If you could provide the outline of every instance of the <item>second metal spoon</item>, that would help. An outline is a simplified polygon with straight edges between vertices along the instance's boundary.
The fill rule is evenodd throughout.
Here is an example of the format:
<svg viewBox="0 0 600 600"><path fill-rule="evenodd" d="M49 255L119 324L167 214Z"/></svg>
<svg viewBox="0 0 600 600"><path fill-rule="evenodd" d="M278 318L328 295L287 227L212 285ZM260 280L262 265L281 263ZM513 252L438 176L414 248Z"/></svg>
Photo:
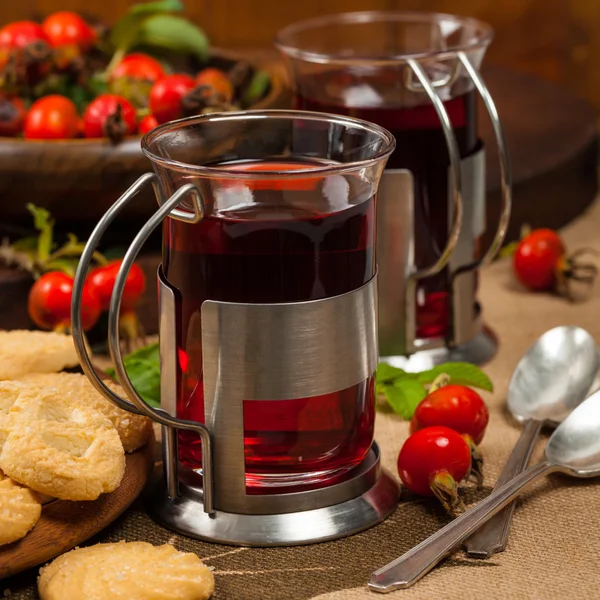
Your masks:
<svg viewBox="0 0 600 600"><path fill-rule="evenodd" d="M585 329L572 326L560 326L546 332L533 344L521 359L510 381L508 393L508 407L515 418L523 423L522 433L493 489L498 489L521 472L527 467L536 439L543 425L547 423L556 425L564 420L589 394L600 365L599 356L594 339ZM475 558L485 558L506 548L515 501L493 517L466 541L465 546L468 555Z"/></svg>

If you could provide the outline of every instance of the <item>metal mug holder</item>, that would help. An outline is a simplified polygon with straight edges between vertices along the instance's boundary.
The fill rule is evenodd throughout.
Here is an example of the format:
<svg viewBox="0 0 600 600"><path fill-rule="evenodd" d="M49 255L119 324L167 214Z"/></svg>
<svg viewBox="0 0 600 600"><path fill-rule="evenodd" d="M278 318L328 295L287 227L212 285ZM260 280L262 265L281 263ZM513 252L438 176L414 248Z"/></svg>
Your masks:
<svg viewBox="0 0 600 600"><path fill-rule="evenodd" d="M495 353L496 343L494 336L482 326L480 308L476 301L472 279L464 276L491 262L500 249L508 227L512 201L512 181L505 135L493 100L480 74L465 52L457 52L455 64L448 75L439 81L431 81L421 63L413 59L406 60L404 86L413 91L424 91L433 105L440 121L448 150L450 162L451 211L452 219L446 244L435 264L417 270L414 263L413 198L413 183L410 171L401 171L393 174L393 186L389 186L391 199L386 202L386 172L382 178L379 195L378 255L382 277L380 281L380 325L381 353L384 360L409 370L427 368L448 360L461 360L477 363L487 362ZM502 204L497 228L490 246L480 259L452 266L453 255L462 236L473 236L473 232L462 226L466 212L463 201L464 176L457 142L449 116L436 89L450 86L459 76L463 67L479 94L490 118L498 148L500 164ZM444 338L418 339L416 333L416 289L419 281L437 274L450 265L448 334ZM483 150L477 157L483 167Z"/></svg>
<svg viewBox="0 0 600 600"><path fill-rule="evenodd" d="M175 294L159 267L161 390L161 409L151 408L136 392L126 372L120 346L118 323L122 296L128 274L145 241L167 216L194 224L203 219L204 207L198 188L188 182L165 201L157 175L149 173L139 178L98 222L82 254L74 281L72 313L73 337L82 368L94 387L119 408L146 416L162 426L163 454L163 474L154 480L147 496L150 513L167 527L189 536L227 544L261 546L306 544L346 536L372 526L387 517L395 509L399 496L399 484L381 468L379 449L375 442L364 460L338 482L320 489L261 495L247 494L245 482L243 401L265 402L321 395L350 387L371 376L377 365L377 277L360 288L340 296L314 301L277 304L248 304L207 301L201 306L205 412L205 424L177 418L175 400L177 392ZM81 302L85 277L100 239L120 211L146 185L153 185L160 207L138 233L126 253L115 282L109 310L108 347L119 380L129 400L120 397L98 377L87 351L81 323ZM178 463L177 430L194 431L202 442L202 478ZM182 211L177 207L190 196L194 212Z"/></svg>

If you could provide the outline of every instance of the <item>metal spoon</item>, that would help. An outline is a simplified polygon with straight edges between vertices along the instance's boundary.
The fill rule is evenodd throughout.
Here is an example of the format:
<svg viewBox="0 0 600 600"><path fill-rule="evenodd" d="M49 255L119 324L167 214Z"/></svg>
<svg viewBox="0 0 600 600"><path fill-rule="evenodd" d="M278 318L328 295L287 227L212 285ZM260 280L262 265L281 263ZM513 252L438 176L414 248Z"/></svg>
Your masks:
<svg viewBox="0 0 600 600"><path fill-rule="evenodd" d="M372 574L369 586L373 591L386 593L396 589L410 587L492 516L497 513L520 494L526 486L539 478L552 472L561 472L574 477L586 478L600 476L600 392L596 392L581 404L559 425L550 438L545 451L546 460L531 467L497 490L493 491L488 497L402 556Z"/></svg>
<svg viewBox="0 0 600 600"><path fill-rule="evenodd" d="M508 393L508 407L515 418L523 423L522 433L493 489L499 488L524 470L527 466L536 440L543 425L548 424L555 426L583 401L590 392L600 365L600 359L594 339L585 329L572 326L561 326L547 331L533 344L521 359L510 381ZM467 540L465 547L468 555L477 558L486 558L506 548L512 517L517 503L513 502L490 520Z"/></svg>

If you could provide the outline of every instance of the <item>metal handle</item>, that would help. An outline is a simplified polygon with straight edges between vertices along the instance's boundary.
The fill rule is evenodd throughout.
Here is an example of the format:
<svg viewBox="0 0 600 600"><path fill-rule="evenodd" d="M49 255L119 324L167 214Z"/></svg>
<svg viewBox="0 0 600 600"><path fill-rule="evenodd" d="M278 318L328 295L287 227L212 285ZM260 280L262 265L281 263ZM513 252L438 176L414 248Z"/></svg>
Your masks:
<svg viewBox="0 0 600 600"><path fill-rule="evenodd" d="M462 183L460 163L460 153L450 118L441 99L435 90L424 69L417 61L409 59L408 64L414 72L430 99L440 120L449 154L452 188L453 206L452 204L453 219L446 246L434 264L414 272L410 277L417 280L425 278L439 273L448 262L459 238L462 221Z"/></svg>
<svg viewBox="0 0 600 600"><path fill-rule="evenodd" d="M412 273L408 277L406 288L406 347L408 353L412 353L415 349L414 343L416 338L416 312L415 301L417 281L437 274L446 266L459 239L462 221L463 208L462 199L462 184L460 160L460 153L450 118L443 103L422 66L416 60L410 59L406 62L414 73L431 101L440 120L449 153L452 191L452 207L453 219L446 246L435 263Z"/></svg>
<svg viewBox="0 0 600 600"><path fill-rule="evenodd" d="M479 72L472 64L465 52L459 52L458 57L473 82L481 97L490 119L497 145L500 164L502 204L500 216L494 237L486 253L481 259L460 268L456 271L455 275L486 265L492 261L500 249L508 228L512 204L512 175L510 167L508 149L503 127L501 123L497 109L489 91Z"/></svg>
<svg viewBox="0 0 600 600"><path fill-rule="evenodd" d="M554 471L563 470L560 466L545 462L536 465L519 475L437 532L397 559L373 573L368 585L371 590L384 593L398 589L410 587L426 574L441 560L492 516L498 512L521 493L526 486L542 476Z"/></svg>
<svg viewBox="0 0 600 600"><path fill-rule="evenodd" d="M517 502L513 502L493 517L467 540L465 547L468 555L475 558L487 558L494 553L503 551L506 547L508 539L512 517ZM501 474L496 482L494 489L498 489L523 471L528 465L534 445L543 425L543 421L531 419L525 422L520 436Z"/></svg>
<svg viewBox="0 0 600 600"><path fill-rule="evenodd" d="M212 447L209 432L204 424L175 418L163 410L151 408L136 392L125 370L119 345L119 315L122 295L129 271L144 243L157 226L180 205L187 196L192 195L194 209L193 213L179 211L175 217L188 222L198 222L203 217L204 208L198 189L192 184L186 184L179 189L167 200L163 202L158 178L155 174L147 173L139 178L113 205L101 219L93 231L80 258L73 285L73 298L71 310L72 332L76 350L84 373L99 392L121 409L146 416L166 427L196 431L202 440L203 483L204 493L204 511L211 514L214 510L212 459ZM86 348L81 321L81 308L83 288L92 257L104 233L123 207L128 204L148 183L152 185L159 202L160 207L142 228L127 251L116 279L111 299L109 317L109 349L119 381L129 397L130 401L125 400L115 393L98 377Z"/></svg>

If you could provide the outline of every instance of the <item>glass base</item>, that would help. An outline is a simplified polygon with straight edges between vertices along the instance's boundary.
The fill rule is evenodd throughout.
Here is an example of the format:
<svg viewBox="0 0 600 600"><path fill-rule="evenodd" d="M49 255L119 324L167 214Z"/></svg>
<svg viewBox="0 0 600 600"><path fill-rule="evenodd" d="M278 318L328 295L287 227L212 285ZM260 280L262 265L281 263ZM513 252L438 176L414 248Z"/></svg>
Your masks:
<svg viewBox="0 0 600 600"><path fill-rule="evenodd" d="M360 532L384 520L395 510L400 497L400 487L396 479L381 468L379 447L375 442L362 467L348 481L318 490L260 498L255 510L242 513L216 510L211 514L203 512L203 494L201 486L189 481L182 471L179 481L179 496L169 498L164 478L160 476L155 477L145 492L145 502L151 516L166 527L185 536L223 544L243 546L288 546L327 541Z"/></svg>

